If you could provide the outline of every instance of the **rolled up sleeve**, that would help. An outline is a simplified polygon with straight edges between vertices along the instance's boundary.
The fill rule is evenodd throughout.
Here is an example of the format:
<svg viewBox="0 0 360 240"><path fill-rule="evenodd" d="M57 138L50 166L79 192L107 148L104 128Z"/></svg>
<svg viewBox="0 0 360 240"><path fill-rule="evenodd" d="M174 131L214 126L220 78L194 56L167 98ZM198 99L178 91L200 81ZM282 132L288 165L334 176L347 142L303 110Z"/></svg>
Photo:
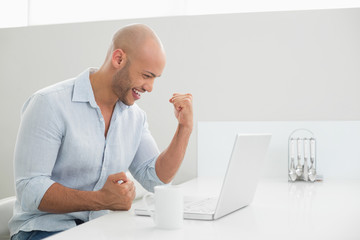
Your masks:
<svg viewBox="0 0 360 240"><path fill-rule="evenodd" d="M30 212L39 212L38 207L46 191L54 182L51 178L52 171L54 167L61 142L62 136L60 125L58 123L59 120L51 108L51 104L45 95L35 94L24 105L15 149L14 162L16 191L17 196L23 211Z"/></svg>
<svg viewBox="0 0 360 240"><path fill-rule="evenodd" d="M35 177L30 179L26 179L16 182L16 188L18 196L21 196L19 200L20 200L21 206L23 211L28 212L38 212L38 206L39 206L42 199L42 198L47 190L54 182L48 177L42 176L38 176L40 177Z"/></svg>

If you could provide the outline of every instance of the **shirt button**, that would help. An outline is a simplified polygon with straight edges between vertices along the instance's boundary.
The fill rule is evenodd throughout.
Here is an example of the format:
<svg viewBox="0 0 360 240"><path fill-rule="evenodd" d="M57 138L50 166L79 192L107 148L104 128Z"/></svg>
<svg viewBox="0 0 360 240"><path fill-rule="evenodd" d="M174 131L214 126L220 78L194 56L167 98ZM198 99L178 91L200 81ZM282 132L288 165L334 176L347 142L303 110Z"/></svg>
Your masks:
<svg viewBox="0 0 360 240"><path fill-rule="evenodd" d="M103 122L105 120L102 118L100 118L100 121Z"/></svg>

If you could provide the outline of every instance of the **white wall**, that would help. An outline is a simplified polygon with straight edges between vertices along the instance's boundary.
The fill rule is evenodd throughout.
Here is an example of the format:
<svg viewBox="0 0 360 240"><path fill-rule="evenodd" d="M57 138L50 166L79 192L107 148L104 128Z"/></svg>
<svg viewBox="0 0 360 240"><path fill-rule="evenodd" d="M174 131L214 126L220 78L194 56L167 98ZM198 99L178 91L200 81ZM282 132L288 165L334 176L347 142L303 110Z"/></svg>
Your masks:
<svg viewBox="0 0 360 240"><path fill-rule="evenodd" d="M173 110L168 100L173 92L191 92L194 96L195 121L226 121L279 120L283 121L304 120L360 120L360 97L358 93L360 74L360 9L342 9L340 10L326 10L238 14L142 19L59 25L9 29L0 29L0 106L2 110L2 117L0 121L0 151L1 155L0 170L0 198L14 194L13 186L9 181L13 179L12 166L13 152L22 104L34 91L53 83L75 76L89 66L101 66L112 35L119 27L135 22L147 23L154 28L162 40L167 51L167 65L162 77L156 80L154 91L138 103L147 112L150 126L161 150L166 147L175 131L176 121L173 116ZM196 151L197 143L195 128L185 160L177 177L178 182L194 177L197 171Z"/></svg>
<svg viewBox="0 0 360 240"><path fill-rule="evenodd" d="M264 166L260 169L262 177L269 178L278 178L285 181L288 179L289 147L289 137L298 138L312 137L316 140L315 157L315 162L316 172L326 181L330 179L360 179L360 138L360 121L250 121L252 122L244 121L200 121L198 124L198 176L224 176L226 171L234 143L236 133L271 133L272 135L267 154ZM300 164L304 164L304 154L301 154ZM298 163L298 159L295 159L295 167ZM306 163L310 166L310 160Z"/></svg>

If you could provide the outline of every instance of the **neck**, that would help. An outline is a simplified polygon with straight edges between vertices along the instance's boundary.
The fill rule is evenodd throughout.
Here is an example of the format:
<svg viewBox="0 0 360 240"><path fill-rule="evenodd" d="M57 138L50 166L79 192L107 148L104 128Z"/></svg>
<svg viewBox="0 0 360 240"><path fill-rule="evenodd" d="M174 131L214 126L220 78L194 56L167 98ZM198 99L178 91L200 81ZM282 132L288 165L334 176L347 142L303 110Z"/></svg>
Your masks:
<svg viewBox="0 0 360 240"><path fill-rule="evenodd" d="M116 96L112 90L111 86L112 78L112 74L109 74L109 72L103 70L105 69L101 68L99 70L94 73L90 75L90 80L94 95L96 101L99 106L114 107L117 101L118 101L118 97Z"/></svg>

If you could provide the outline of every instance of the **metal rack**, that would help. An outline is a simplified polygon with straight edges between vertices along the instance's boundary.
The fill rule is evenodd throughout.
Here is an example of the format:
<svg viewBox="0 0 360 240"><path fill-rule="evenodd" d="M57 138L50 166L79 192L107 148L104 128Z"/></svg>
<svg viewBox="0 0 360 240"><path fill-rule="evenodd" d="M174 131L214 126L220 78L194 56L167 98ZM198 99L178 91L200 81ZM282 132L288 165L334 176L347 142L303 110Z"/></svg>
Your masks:
<svg viewBox="0 0 360 240"><path fill-rule="evenodd" d="M318 161L316 155L316 140L313 133L307 129L295 129L290 135L288 141L288 180L293 182L296 181L307 181L314 182L320 179L317 170Z"/></svg>

